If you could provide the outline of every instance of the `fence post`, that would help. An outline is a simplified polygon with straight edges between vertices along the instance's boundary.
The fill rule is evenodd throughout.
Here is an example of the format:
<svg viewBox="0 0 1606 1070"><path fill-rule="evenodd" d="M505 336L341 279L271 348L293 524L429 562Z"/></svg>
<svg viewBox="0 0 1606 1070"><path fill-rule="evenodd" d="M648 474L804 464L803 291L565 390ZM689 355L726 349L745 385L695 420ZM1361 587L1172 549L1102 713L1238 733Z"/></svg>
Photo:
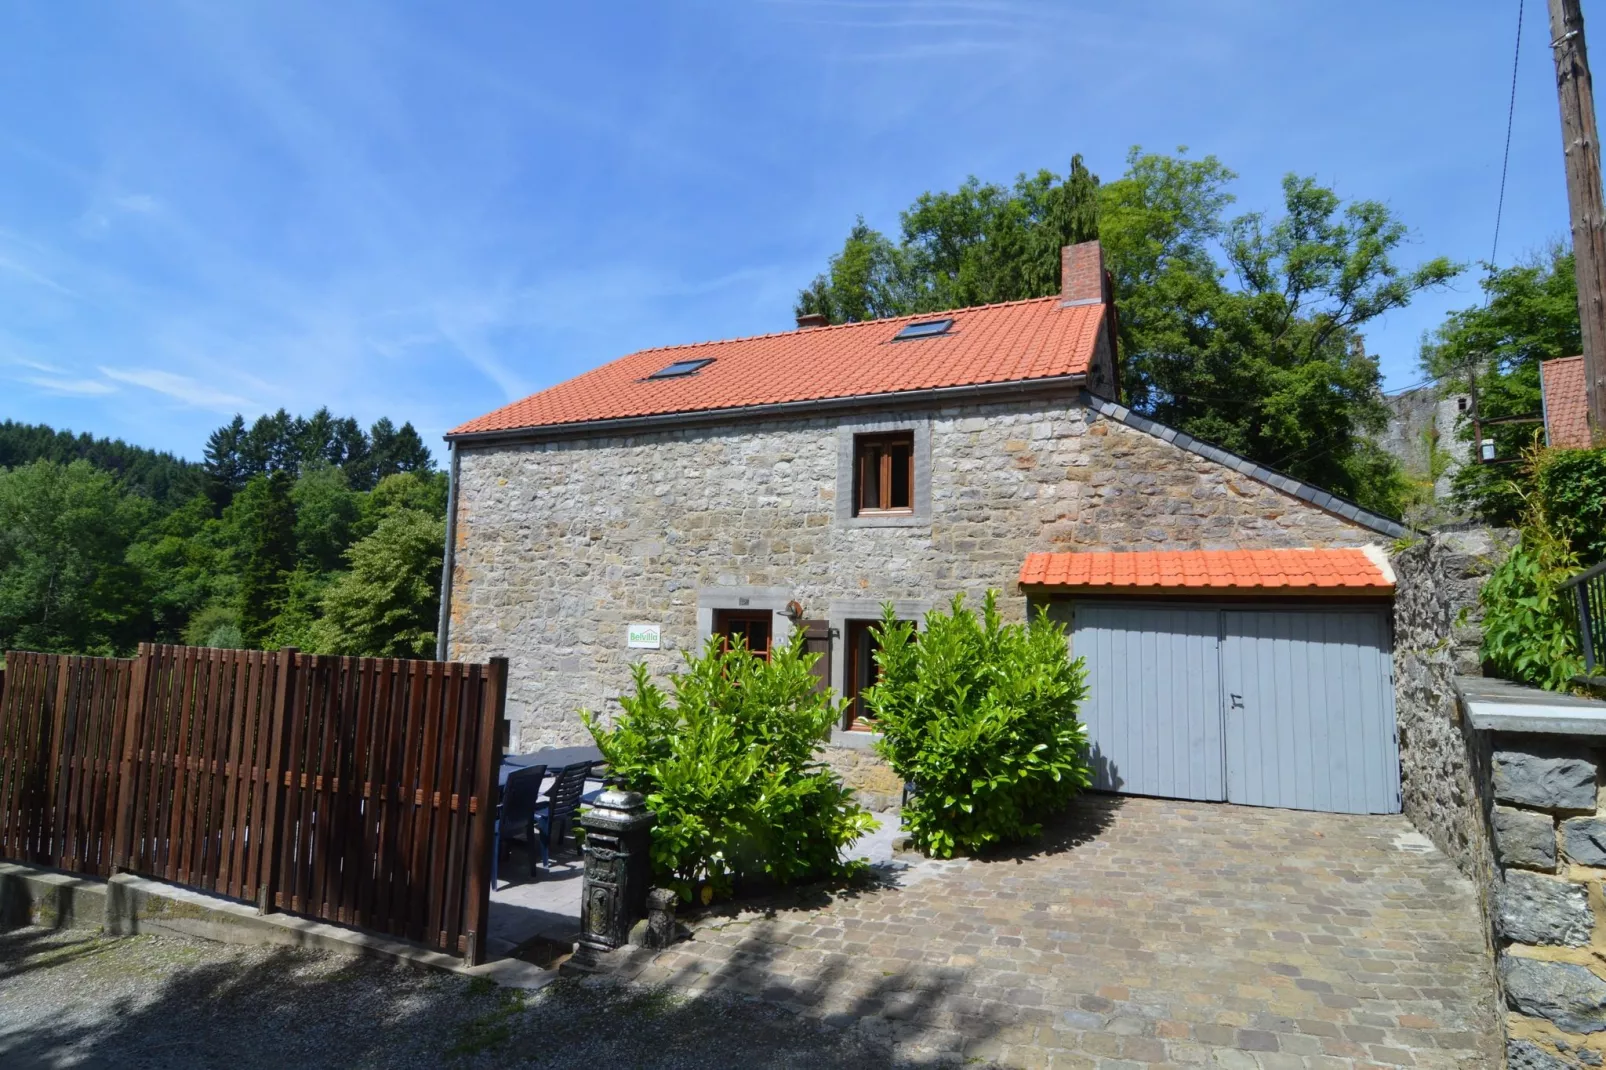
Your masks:
<svg viewBox="0 0 1606 1070"><path fill-rule="evenodd" d="M258 914L267 914L275 908L274 897L279 876L278 847L281 801L284 795L285 755L285 721L291 705L295 683L295 666L298 650L293 647L283 647L281 651L275 686L268 758L266 765L266 803L261 832L262 854L259 867Z"/></svg>
<svg viewBox="0 0 1606 1070"><path fill-rule="evenodd" d="M115 729L114 745L120 752L114 825L112 831L111 874L115 874L131 864L132 808L136 790L136 758L142 733L149 665L153 654L152 643L140 643L128 693L127 704Z"/></svg>
<svg viewBox="0 0 1606 1070"><path fill-rule="evenodd" d="M465 963L471 967L485 961L485 945L488 928L494 840L491 834L498 803L498 777L506 738L505 711L509 661L504 657L492 657L485 678L477 753L475 804L477 808L470 837L468 877L465 895L466 915Z"/></svg>

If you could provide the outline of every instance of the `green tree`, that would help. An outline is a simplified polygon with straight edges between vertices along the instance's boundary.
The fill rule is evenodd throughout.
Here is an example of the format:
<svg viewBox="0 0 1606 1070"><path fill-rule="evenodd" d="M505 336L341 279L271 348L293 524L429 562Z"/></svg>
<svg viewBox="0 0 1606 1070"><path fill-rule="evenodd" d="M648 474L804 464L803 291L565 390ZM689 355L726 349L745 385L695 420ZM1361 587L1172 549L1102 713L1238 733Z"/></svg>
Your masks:
<svg viewBox="0 0 1606 1070"><path fill-rule="evenodd" d="M444 546L444 522L415 509L395 509L382 518L373 532L352 546L347 556L350 570L334 580L323 597L323 617L312 630L314 648L322 652L389 657L432 657L439 611L439 587Z"/></svg>
<svg viewBox="0 0 1606 1070"><path fill-rule="evenodd" d="M386 417L381 417L370 429L371 452L368 459L370 471L366 488L370 488L390 476L400 473L428 473L433 471L434 463L430 452L410 422L404 422L399 429Z"/></svg>
<svg viewBox="0 0 1606 1070"><path fill-rule="evenodd" d="M1344 202L1331 189L1291 174L1283 181L1283 212L1276 220L1255 212L1227 220L1234 174L1212 155L1201 159L1145 153L1134 148L1122 178L1102 186L1076 161L1064 182L1045 172L1007 189L970 180L954 193L923 194L902 217L902 241L896 245L860 221L826 272L799 296L798 311L822 312L839 322L1052 294L1058 288L1059 246L1097 236L1104 245L1118 304L1122 377L1130 405L1164 422L1384 512L1398 514L1408 487L1397 465L1369 439L1387 421L1376 360L1365 352L1360 330L1369 322L1456 275L1459 267L1440 257L1407 270L1394 261L1409 232L1383 204L1373 201Z"/></svg>
<svg viewBox="0 0 1606 1070"><path fill-rule="evenodd" d="M154 511L148 500L124 490L113 475L79 459L67 464L42 459L14 469L0 469L0 649L7 648L106 655L125 652L136 643L143 624L144 593L138 572L126 559L131 542Z"/></svg>
<svg viewBox="0 0 1606 1070"><path fill-rule="evenodd" d="M1482 284L1486 299L1478 305L1453 312L1422 346L1422 368L1447 391L1461 392L1472 379L1477 387L1479 413L1486 418L1539 415L1541 408L1539 366L1542 361L1582 352L1573 256L1567 247L1558 243L1516 265L1498 270L1489 265ZM1457 502L1492 524L1511 525L1522 519L1527 480L1522 466L1467 464L1452 478ZM1494 424L1485 428L1485 437L1494 438L1497 458L1517 458L1541 432L1539 424ZM1458 434L1470 443L1473 432L1470 420L1463 420Z"/></svg>
<svg viewBox="0 0 1606 1070"><path fill-rule="evenodd" d="M325 460L308 466L296 480L290 496L295 510L294 535L297 559L304 568L317 572L337 571L342 567L344 554L354 540L361 513L360 496L351 491L345 471Z"/></svg>
<svg viewBox="0 0 1606 1070"><path fill-rule="evenodd" d="M188 503L148 525L128 551L128 562L141 573L149 602L150 631L140 638L162 642L188 642L190 619L213 601L233 604L237 588L235 573L228 567L229 552L221 531L222 525L213 515L213 502L207 495L196 495Z"/></svg>
<svg viewBox="0 0 1606 1070"><path fill-rule="evenodd" d="M1046 170L1018 177L1012 189L970 178L955 192L924 193L901 217L901 243L895 244L859 219L826 271L798 295L797 312L825 314L832 323L849 322L1049 295L1058 290L1061 247L1098 236L1098 180L1076 155L1064 180Z"/></svg>
<svg viewBox="0 0 1606 1070"><path fill-rule="evenodd" d="M209 437L203 452L203 464L208 484L208 493L217 510L221 511L243 487L250 475L244 453L247 435L243 417L237 413L230 423L215 430Z"/></svg>
<svg viewBox="0 0 1606 1070"><path fill-rule="evenodd" d="M1332 190L1291 174L1283 180L1284 213L1274 221L1254 212L1220 223L1225 170L1208 158L1190 169L1134 154L1127 177L1109 187L1111 200L1178 206L1180 214L1134 212L1124 218L1154 232L1112 239L1111 259L1121 305L1125 379L1134 404L1167 424L1384 512L1398 514L1405 485L1395 466L1369 438L1388 422L1376 359L1366 354L1360 328L1387 312L1407 305L1417 292L1444 284L1461 269L1442 257L1406 271L1392 257L1409 232L1379 201L1344 203ZM1204 262L1211 239L1220 241L1237 286L1226 286L1223 271ZM1181 179L1185 189L1153 191L1147 185ZM1111 234L1117 234L1124 217L1112 211L1105 219Z"/></svg>
<svg viewBox="0 0 1606 1070"><path fill-rule="evenodd" d="M162 509L176 507L201 490L206 482L202 467L170 454L130 445L119 439L100 438L87 433L74 434L66 430L57 430L42 424L25 424L7 420L0 424L0 468L17 468L44 458L63 464L79 459L87 460L97 468L113 473L128 490L148 498Z"/></svg>
<svg viewBox="0 0 1606 1070"><path fill-rule="evenodd" d="M229 507L223 519L232 536L232 548L239 575L238 605L240 630L244 643L251 648L265 648L272 638L276 618L285 607L289 578L296 564L295 513L291 495L293 484L290 474L282 469L251 478Z"/></svg>

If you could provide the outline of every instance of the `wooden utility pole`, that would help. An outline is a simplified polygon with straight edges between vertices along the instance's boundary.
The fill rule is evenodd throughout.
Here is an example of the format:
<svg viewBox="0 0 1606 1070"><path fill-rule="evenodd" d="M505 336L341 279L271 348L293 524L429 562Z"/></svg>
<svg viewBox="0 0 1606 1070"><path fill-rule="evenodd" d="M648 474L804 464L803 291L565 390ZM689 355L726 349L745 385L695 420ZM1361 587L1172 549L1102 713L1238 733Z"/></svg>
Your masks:
<svg viewBox="0 0 1606 1070"><path fill-rule="evenodd" d="M1561 116L1581 330L1589 422L1594 443L1606 443L1606 208L1603 203L1600 155L1580 0L1548 0L1549 14Z"/></svg>

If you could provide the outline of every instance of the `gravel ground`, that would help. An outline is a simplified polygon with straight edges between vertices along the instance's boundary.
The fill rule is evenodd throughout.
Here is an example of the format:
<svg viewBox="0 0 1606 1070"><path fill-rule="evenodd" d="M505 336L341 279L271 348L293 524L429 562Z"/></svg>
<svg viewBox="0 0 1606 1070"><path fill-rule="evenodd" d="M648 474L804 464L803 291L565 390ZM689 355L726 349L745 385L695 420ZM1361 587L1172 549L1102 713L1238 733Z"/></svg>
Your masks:
<svg viewBox="0 0 1606 1070"><path fill-rule="evenodd" d="M370 959L278 948L246 948L162 937L105 938L91 933L30 928L0 933L0 1065L12 1070L48 1067L436 1067L705 1067L876 1067L890 1065L887 1053L854 1037L755 1002L681 997L660 990L564 979L534 993L502 989L481 981Z"/></svg>

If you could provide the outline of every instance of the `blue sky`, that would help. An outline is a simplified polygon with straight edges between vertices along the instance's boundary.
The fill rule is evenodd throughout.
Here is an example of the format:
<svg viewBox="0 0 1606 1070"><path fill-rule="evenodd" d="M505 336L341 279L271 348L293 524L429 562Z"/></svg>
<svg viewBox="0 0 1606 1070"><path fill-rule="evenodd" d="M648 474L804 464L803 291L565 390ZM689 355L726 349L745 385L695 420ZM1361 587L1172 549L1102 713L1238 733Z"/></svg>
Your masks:
<svg viewBox="0 0 1606 1070"><path fill-rule="evenodd" d="M1346 196L1384 199L1414 230L1405 258L1487 259L1491 248L1516 18L1516 0L1098 4L1076 0L751 0L606 3L151 3L11 4L0 10L0 416L97 432L198 458L207 432L234 414L287 409L411 420L433 445L447 427L636 348L789 328L794 296L838 246L857 213L886 231L919 192L1046 167L1062 173L1075 151L1104 179L1118 178L1129 146L1215 154L1239 173L1237 209L1276 209L1282 173L1313 174ZM1566 233L1565 184L1543 3L1528 2L1500 256L1505 263ZM1427 295L1368 331L1392 389L1414 383L1420 334L1479 296L1470 272L1451 292Z"/></svg>

